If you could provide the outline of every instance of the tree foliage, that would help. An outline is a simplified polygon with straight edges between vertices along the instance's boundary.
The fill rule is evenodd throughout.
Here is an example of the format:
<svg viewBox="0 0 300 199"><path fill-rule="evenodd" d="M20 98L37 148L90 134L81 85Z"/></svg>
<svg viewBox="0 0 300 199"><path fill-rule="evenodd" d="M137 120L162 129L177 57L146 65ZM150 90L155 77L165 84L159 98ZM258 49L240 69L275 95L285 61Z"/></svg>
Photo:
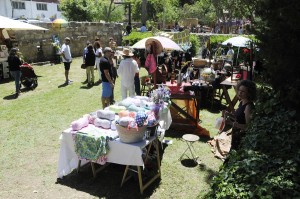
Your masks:
<svg viewBox="0 0 300 199"><path fill-rule="evenodd" d="M124 16L124 10L123 6L117 5L113 3L115 1L111 0L104 0L100 1L90 0L61 0L60 6L63 14L69 21L89 21L94 22L102 20L107 22L114 21L122 21Z"/></svg>
<svg viewBox="0 0 300 199"><path fill-rule="evenodd" d="M300 71L299 62L296 58L300 58L300 40L298 35L300 34L300 23L299 25L300 14L299 9L300 5L300 1L296 0L289 0L285 1L275 0L261 0L257 9L257 14L261 19L255 23L255 27L257 38L262 42L258 45L261 47L261 52L264 58L266 71L266 76L268 77L268 81L272 86L273 88L281 93L281 97L285 104L291 108L296 110L300 110L300 77L299 75Z"/></svg>

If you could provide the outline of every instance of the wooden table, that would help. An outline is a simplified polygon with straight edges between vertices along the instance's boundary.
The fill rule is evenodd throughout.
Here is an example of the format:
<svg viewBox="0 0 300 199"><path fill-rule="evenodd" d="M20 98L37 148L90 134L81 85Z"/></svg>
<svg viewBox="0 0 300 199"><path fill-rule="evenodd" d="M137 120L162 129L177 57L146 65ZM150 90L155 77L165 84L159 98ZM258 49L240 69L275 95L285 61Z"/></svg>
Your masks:
<svg viewBox="0 0 300 199"><path fill-rule="evenodd" d="M226 78L225 80L220 83L222 87L223 92L222 95L224 95L227 103L228 105L227 110L231 112L233 112L235 106L238 101L238 99L236 91L237 81L231 81L231 77ZM228 92L228 86L233 86L235 90L235 96L231 99Z"/></svg>
<svg viewBox="0 0 300 199"><path fill-rule="evenodd" d="M201 99L203 99L203 95L210 89L212 89L212 86L207 84L204 82L200 82L201 84L197 86L193 85L192 86L190 82L188 83L182 83L181 88L174 92L172 88L173 84L168 83L167 81L167 85L171 90L171 94L170 98L172 102L171 106L175 109L181 114L192 121L193 121L196 127L200 121L200 116L199 118L200 112L201 103ZM181 107L177 105L174 101L175 100L193 100L196 111L196 117L193 116L188 113L187 108L188 107ZM190 94L190 91L193 91L193 94ZM189 124L180 124L183 125L191 125Z"/></svg>

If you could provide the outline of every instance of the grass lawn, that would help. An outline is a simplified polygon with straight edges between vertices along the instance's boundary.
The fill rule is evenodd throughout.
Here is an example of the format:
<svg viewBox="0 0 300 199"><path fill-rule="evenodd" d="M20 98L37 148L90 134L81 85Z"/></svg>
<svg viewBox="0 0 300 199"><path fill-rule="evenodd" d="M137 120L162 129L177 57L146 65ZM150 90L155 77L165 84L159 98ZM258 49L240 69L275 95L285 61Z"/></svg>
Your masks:
<svg viewBox="0 0 300 199"><path fill-rule="evenodd" d="M146 189L142 197L139 193L138 181L133 179L124 184L122 188L119 188L125 166L112 164L98 174L97 178L93 180L91 168L87 165L78 175L75 171L61 180L57 180L57 167L59 155L60 143L59 137L62 131L70 126L71 122L85 114L102 108L101 103L101 85L88 88L82 82L86 79L85 71L80 68L82 58L76 58L71 65L70 79L74 81L72 85L64 86L64 68L62 64L54 65L34 66L34 70L39 77L38 86L34 91L22 89L22 93L18 99L14 99L14 81L1 81L0 86L0 125L0 147L1 151L0 162L0 198L104 198L201 198L210 189L209 183L213 176L218 170L222 162L214 157L207 143L207 138L201 138L194 146L201 162L199 166L191 167L185 166L178 159L187 146L181 139L182 133L173 128L167 131L165 139L174 141L169 145L164 145L162 163L162 178ZM220 116L220 111L212 112L204 109L199 113L202 121L201 126L209 130L212 138L217 132L213 126L216 118ZM121 99L120 90L120 79L117 79L115 93L116 102ZM146 71L142 69L141 76L146 75ZM96 81L99 73L95 70Z"/></svg>

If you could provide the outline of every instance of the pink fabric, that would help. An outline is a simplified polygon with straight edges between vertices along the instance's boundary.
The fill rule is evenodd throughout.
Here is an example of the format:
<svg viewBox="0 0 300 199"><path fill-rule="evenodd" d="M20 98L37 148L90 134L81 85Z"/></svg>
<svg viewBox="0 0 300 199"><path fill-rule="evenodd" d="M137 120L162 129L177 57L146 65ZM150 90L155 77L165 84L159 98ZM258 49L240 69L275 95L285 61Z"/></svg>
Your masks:
<svg viewBox="0 0 300 199"><path fill-rule="evenodd" d="M175 80L173 84L172 85L170 81L169 81L165 83L167 84L166 85L169 87L171 94L183 94L187 92L184 92L183 87L186 86L191 86L191 83L189 82L182 82L181 85L182 86L178 86L176 81Z"/></svg>
<svg viewBox="0 0 300 199"><path fill-rule="evenodd" d="M156 62L155 58L153 54L148 54L145 62L145 67L149 68L149 73L151 73L151 74L155 72L156 70Z"/></svg>
<svg viewBox="0 0 300 199"><path fill-rule="evenodd" d="M89 122L89 121L88 117L83 117L77 120L72 122L71 125L72 130L76 131L80 130L85 127L88 126Z"/></svg>

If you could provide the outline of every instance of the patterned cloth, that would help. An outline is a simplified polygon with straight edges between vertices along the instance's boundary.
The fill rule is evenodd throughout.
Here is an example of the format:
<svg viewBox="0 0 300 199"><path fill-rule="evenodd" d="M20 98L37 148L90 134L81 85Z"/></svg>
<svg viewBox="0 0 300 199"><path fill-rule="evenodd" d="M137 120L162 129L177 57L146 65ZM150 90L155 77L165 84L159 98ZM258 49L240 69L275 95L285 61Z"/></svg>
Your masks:
<svg viewBox="0 0 300 199"><path fill-rule="evenodd" d="M136 122L138 127L139 127L143 126L148 116L146 113L142 112L137 112L135 119Z"/></svg>
<svg viewBox="0 0 300 199"><path fill-rule="evenodd" d="M75 151L79 157L80 158L82 158L96 161L98 159L102 156L107 154L109 150L109 148L108 144L109 138L108 136L104 136L96 137L85 134L86 133L77 132L75 138Z"/></svg>

